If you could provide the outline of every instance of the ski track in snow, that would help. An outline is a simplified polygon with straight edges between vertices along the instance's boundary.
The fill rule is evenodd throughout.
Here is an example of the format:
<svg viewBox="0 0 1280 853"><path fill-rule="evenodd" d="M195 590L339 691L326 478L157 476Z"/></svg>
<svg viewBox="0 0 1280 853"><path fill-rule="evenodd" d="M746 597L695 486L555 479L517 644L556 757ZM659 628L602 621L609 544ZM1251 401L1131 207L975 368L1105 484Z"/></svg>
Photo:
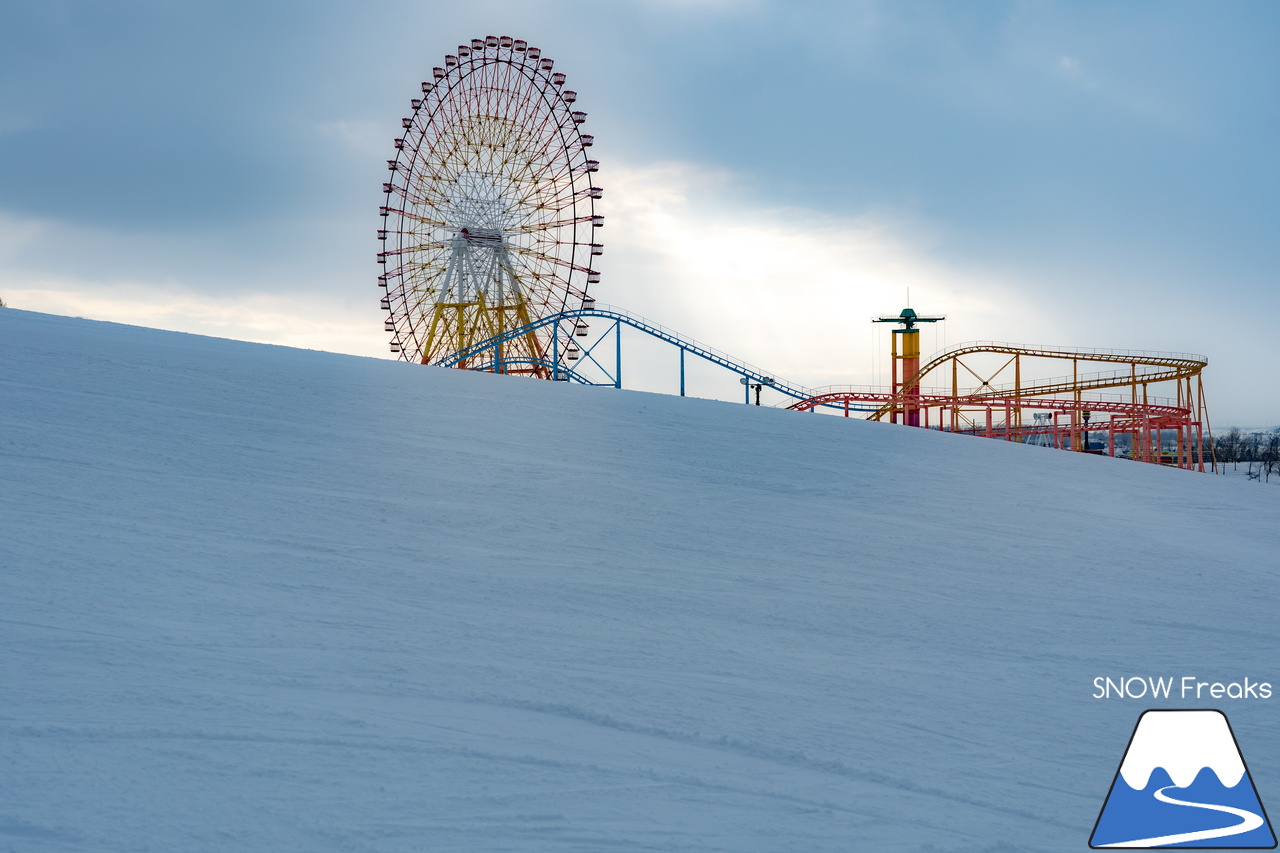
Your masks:
<svg viewBox="0 0 1280 853"><path fill-rule="evenodd" d="M0 741L0 851L402 851L435 850L910 851L956 853L1082 850L1142 703L1092 700L1095 675L1192 675L1213 680L1269 677L1280 641L1274 618L1280 499L1236 481L990 441L730 404L470 374L2 310L0 321ZM1280 731L1266 701L1226 705L1264 801L1280 782L1263 757L1280 753Z"/></svg>

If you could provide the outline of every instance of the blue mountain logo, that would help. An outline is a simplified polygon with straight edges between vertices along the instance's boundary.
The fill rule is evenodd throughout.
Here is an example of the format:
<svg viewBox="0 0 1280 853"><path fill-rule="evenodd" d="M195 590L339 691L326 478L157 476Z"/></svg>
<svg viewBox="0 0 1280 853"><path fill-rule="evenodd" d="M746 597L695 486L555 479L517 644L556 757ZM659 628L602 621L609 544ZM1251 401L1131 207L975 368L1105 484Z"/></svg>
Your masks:
<svg viewBox="0 0 1280 853"><path fill-rule="evenodd" d="M1230 849L1274 849L1278 844L1225 714L1215 710L1149 710L1141 714L1096 824L1089 844L1091 848L1151 849L1168 847Z"/></svg>

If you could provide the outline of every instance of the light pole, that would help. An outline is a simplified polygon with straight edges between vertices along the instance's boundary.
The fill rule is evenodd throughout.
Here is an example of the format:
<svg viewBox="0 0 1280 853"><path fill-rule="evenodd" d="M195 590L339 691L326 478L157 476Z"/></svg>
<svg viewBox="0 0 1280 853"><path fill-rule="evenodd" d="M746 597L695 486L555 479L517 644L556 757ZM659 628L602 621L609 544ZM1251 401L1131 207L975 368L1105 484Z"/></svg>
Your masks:
<svg viewBox="0 0 1280 853"><path fill-rule="evenodd" d="M745 386L746 398L745 402L750 405L750 392L753 388L755 392L755 405L760 406L760 396L762 388L766 386L772 387L775 383L774 378L763 377L760 383L752 383L747 376L740 377L740 383Z"/></svg>

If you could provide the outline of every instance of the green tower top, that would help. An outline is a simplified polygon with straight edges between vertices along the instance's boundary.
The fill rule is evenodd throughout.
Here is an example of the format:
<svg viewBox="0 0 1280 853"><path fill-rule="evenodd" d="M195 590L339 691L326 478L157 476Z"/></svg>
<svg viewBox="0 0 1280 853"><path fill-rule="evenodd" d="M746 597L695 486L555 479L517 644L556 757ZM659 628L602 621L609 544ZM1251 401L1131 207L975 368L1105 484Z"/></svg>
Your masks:
<svg viewBox="0 0 1280 853"><path fill-rule="evenodd" d="M903 329L894 331L909 331L914 329L916 323L930 323L945 320L945 315L928 315L924 316L918 315L912 308L904 308L899 315L882 315L871 322L891 322L903 324Z"/></svg>

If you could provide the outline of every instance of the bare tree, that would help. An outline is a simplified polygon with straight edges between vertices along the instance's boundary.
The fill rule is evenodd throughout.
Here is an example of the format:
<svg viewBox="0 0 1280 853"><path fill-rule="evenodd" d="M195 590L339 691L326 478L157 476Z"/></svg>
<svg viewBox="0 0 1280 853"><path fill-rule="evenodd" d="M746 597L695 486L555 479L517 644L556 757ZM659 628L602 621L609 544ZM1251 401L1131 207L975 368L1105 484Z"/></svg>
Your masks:
<svg viewBox="0 0 1280 853"><path fill-rule="evenodd" d="M1243 438L1241 430L1237 427L1232 427L1224 433L1220 435L1216 451L1224 464L1229 462L1233 464L1233 470L1237 470Z"/></svg>
<svg viewBox="0 0 1280 853"><path fill-rule="evenodd" d="M1260 457L1261 453L1261 435L1256 432L1243 433L1239 453L1240 459L1248 464L1246 470L1249 479L1254 480L1260 479L1261 473Z"/></svg>
<svg viewBox="0 0 1280 853"><path fill-rule="evenodd" d="M1260 447L1259 460L1264 477L1264 482L1268 482L1271 475L1280 469L1280 427L1274 427L1264 436L1260 436Z"/></svg>

